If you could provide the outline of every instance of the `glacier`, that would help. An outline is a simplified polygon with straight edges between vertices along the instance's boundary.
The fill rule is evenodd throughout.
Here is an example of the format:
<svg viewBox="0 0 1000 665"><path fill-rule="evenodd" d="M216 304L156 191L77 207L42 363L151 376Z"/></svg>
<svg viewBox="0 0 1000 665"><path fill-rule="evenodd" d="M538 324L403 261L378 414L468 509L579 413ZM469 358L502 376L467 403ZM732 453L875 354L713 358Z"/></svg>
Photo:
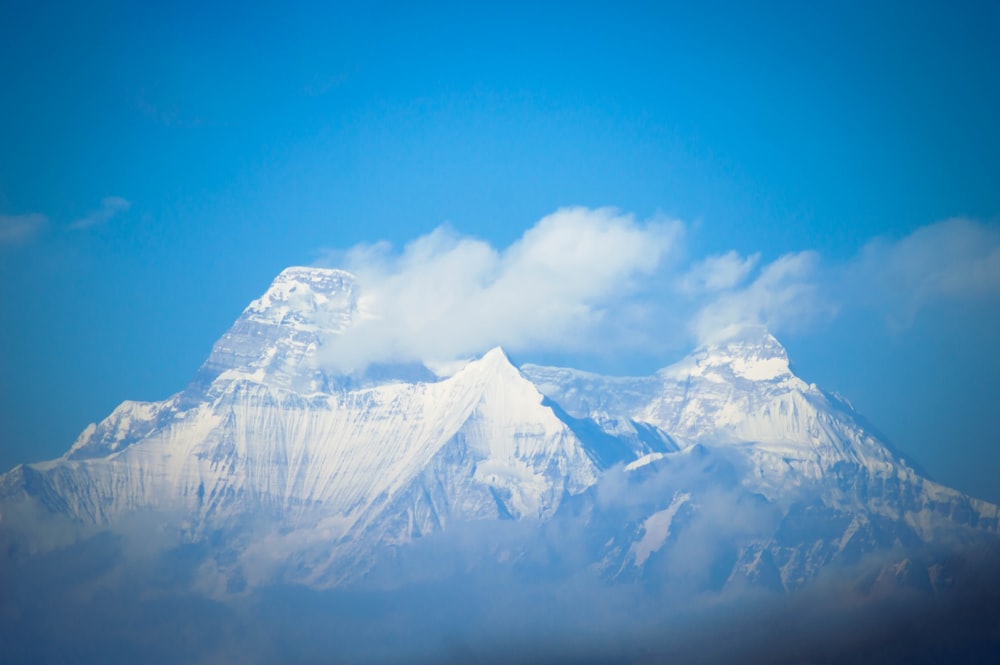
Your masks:
<svg viewBox="0 0 1000 665"><path fill-rule="evenodd" d="M317 590L398 587L417 579L505 567L559 579L585 574L611 588L636 586L677 599L752 589L788 595L835 570L864 569L868 591L901 585L936 592L948 585L941 551L996 542L1000 520L999 507L936 483L868 426L847 401L795 376L783 346L762 326L737 326L652 376L616 378L557 366L517 365L498 347L442 377L420 363L389 363L347 372L327 366L324 352L365 315L359 281L344 270L294 267L284 270L218 341L186 389L160 402L125 401L107 417L85 429L61 459L18 466L0 477L0 543L9 571L107 533L145 539L147 550L197 552L185 587L208 598L233 598L284 583Z"/></svg>

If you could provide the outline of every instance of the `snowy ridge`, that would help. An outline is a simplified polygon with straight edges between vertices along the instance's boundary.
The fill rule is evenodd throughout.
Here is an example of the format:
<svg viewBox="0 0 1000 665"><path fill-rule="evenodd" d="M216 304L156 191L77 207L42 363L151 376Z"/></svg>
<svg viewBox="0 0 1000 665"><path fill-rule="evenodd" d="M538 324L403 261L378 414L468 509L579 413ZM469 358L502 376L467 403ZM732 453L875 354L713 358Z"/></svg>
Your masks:
<svg viewBox="0 0 1000 665"><path fill-rule="evenodd" d="M576 416L599 418L613 412L659 427L684 444L703 443L719 445L752 443L755 451L794 459L800 471L816 479L821 474L820 467L845 460L887 470L895 461L884 447L863 431L839 403L833 403L822 391L791 374L785 349L764 329L753 327L737 330L735 336L696 350L691 355L651 377L624 378L603 377L572 370L526 366L523 371L552 398Z"/></svg>
<svg viewBox="0 0 1000 665"><path fill-rule="evenodd" d="M125 448L151 433L156 427L164 425L165 420L176 410L175 399L162 402L140 402L128 400L119 405L112 413L99 424L91 424L82 432L65 455L66 459L82 459L107 455Z"/></svg>
<svg viewBox="0 0 1000 665"><path fill-rule="evenodd" d="M106 459L75 467L105 468L114 473L139 474L124 492L109 493L99 500L103 513L116 510L117 502L155 503L171 496L209 513L219 510L224 497L245 490L287 509L321 503L328 509L352 515L351 506L369 506L379 495L391 496L463 427L467 443L482 461L477 470L478 478L500 482L513 477L535 478L521 457L535 457L548 451L547 437L559 438L562 446L572 432L547 409L541 407L542 397L496 349L447 380L429 384L392 384L364 390L304 398L294 393L248 380L229 380L212 403L199 406L134 447ZM519 512L535 514L543 508L537 491L517 502ZM116 429L132 406L126 403L96 429ZM546 416L525 431L524 411L534 407ZM580 449L576 462L590 464ZM180 481L176 489L162 486L170 481ZM144 405L147 412L157 411L156 405ZM593 482L593 472L583 482Z"/></svg>
<svg viewBox="0 0 1000 665"><path fill-rule="evenodd" d="M259 579L281 572L260 562L294 558L297 552L321 546L329 553L298 567L304 581L325 584L345 579L340 569L365 572L354 563L380 543L400 543L444 528L451 519L550 518L564 495L579 492L596 482L598 469L580 440L498 348L445 380L432 383L394 383L361 390L304 395L247 377L234 378L224 372L207 391L212 400L176 414L170 401L158 404L125 403L99 425L89 427L80 441L110 442L111 455L39 467L37 482L66 500L63 510L78 521L110 526L134 511L158 510L190 516L178 529L194 540L213 530L232 528L249 513L278 516L280 529L265 539L266 557L253 545L245 553ZM156 430L149 425L160 412L173 415ZM119 431L131 423L143 436L121 437ZM142 442L117 451L116 442L127 439ZM435 489L448 484L445 494Z"/></svg>

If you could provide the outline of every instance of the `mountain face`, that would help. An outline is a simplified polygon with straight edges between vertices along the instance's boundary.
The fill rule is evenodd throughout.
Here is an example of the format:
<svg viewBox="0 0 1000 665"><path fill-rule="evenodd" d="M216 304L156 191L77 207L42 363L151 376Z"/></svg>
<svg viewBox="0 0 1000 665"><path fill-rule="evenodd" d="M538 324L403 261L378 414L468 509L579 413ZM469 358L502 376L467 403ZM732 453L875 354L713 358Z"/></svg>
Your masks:
<svg viewBox="0 0 1000 665"><path fill-rule="evenodd" d="M942 544L984 543L997 536L999 508L930 481L863 424L848 402L794 376L785 349L762 327L740 328L650 377L609 377L563 368L514 365L498 347L444 379L419 365L369 367L364 373L341 375L324 366L323 351L359 318L359 287L352 275L336 270L289 268L248 308L218 342L188 388L162 402L125 402L101 422L87 427L62 459L17 467L0 478L0 543L17 563L101 532L130 532L137 522L155 526L160 548L195 547L199 553L192 587L218 597L281 582L320 588L348 588L376 583L391 568L404 583L423 543L448 542L448 554L474 567L478 556L492 564L535 565L562 575L584 570L613 585L638 583L685 594L756 586L786 593L822 575L829 567L858 565L876 556L883 562L878 577L929 588L942 583L939 562L922 554ZM491 534L519 534L491 549L473 538L487 525Z"/></svg>

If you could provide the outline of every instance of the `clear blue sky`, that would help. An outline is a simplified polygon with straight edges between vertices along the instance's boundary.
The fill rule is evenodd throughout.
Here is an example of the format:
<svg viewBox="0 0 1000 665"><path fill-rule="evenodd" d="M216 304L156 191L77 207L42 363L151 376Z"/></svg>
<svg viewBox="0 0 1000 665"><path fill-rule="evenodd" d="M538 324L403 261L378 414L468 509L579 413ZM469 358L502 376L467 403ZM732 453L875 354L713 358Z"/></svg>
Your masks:
<svg viewBox="0 0 1000 665"><path fill-rule="evenodd" d="M856 288L833 298L836 312L782 336L800 376L844 394L894 442L946 483L999 502L999 295L990 270L1000 213L1000 7L999 3L849 2L813 3L439 3L422 7L381 3L157 3L54 3L7 0L0 11L0 467L61 455L81 429L125 399L163 399L186 385L216 339L283 266L315 263L329 251L383 239L401 245L444 224L503 250L543 217L563 206L613 206L642 220L660 214L684 221L687 262L733 250L766 266L788 252L814 251L833 292L875 237L884 239L882 256L903 263L894 297L906 301L917 276L935 271L945 281L973 255L983 268L888 318ZM675 353L600 369L649 372L681 354ZM965 217L974 228L952 227L921 237L920 230L952 217ZM955 245L942 264L931 249Z"/></svg>

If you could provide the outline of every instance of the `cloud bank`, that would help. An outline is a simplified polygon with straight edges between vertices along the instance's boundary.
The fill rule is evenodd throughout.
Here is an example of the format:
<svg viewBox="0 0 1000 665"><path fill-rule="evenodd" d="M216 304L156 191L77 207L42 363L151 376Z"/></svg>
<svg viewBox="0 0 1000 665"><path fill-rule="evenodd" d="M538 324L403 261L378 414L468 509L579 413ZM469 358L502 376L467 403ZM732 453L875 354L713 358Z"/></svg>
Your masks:
<svg viewBox="0 0 1000 665"><path fill-rule="evenodd" d="M339 265L358 275L363 288L360 322L330 346L328 361L344 369L352 370L371 362L420 360L445 361L478 353L499 344L511 350L559 349L582 350L593 346L601 335L633 315L629 309L635 295L647 287L675 248L684 229L679 222L667 220L639 221L610 209L567 208L543 218L514 243L502 251L479 239L464 237L444 226L410 243L398 254L387 243L355 247L340 257Z"/></svg>
<svg viewBox="0 0 1000 665"><path fill-rule="evenodd" d="M831 569L803 588L785 595L742 590L693 598L640 583L609 585L592 574L566 577L552 574L532 557L505 563L478 557L478 569L451 568L445 576L393 587L316 591L300 586L279 585L225 598L209 598L191 588L192 580L209 553L189 543L140 561L128 555L131 537L105 532L73 545L21 562L12 548L0 552L5 593L0 596L0 646L9 662L58 663L255 663L538 663L703 663L992 663L1000 643L996 630L1000 616L1000 553L995 546L975 548L952 555L943 563L947 583L935 592L889 587L879 591L871 586L879 561L864 561L855 568ZM510 522L491 525L463 525L478 542L521 543L541 533ZM447 557L457 543L454 536L430 537L422 544L428 557ZM568 552L575 541L560 544Z"/></svg>
<svg viewBox="0 0 1000 665"><path fill-rule="evenodd" d="M1000 228L972 220L952 219L916 229L904 238L874 238L849 259L833 263L809 248L764 260L761 252L744 254L735 249L704 258L687 255L684 240L691 231L680 221L659 218L642 221L613 209L564 208L540 220L509 247L501 248L443 226L398 250L383 242L329 254L321 264L348 269L359 277L362 287L359 322L327 348L325 361L342 371L354 371L376 362L444 362L473 356L500 344L510 351L605 355L675 348L693 341L706 344L736 325L763 324L776 333L802 333L831 322L840 312L856 308L877 312L894 332L910 325L921 310L943 301L981 299L995 309L1000 299Z"/></svg>

